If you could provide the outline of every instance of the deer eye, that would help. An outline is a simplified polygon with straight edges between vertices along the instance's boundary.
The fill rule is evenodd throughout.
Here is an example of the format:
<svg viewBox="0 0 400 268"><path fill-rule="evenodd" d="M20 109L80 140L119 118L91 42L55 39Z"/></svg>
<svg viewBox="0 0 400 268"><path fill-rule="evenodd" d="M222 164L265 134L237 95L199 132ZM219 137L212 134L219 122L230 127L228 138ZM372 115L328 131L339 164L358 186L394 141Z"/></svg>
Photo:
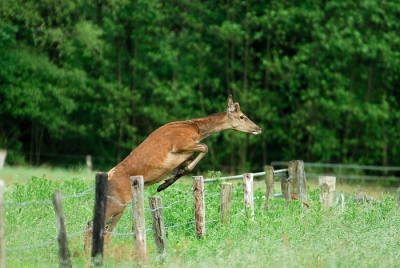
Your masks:
<svg viewBox="0 0 400 268"><path fill-rule="evenodd" d="M244 118L243 114L241 117L240 115L240 119L244 119Z"/></svg>

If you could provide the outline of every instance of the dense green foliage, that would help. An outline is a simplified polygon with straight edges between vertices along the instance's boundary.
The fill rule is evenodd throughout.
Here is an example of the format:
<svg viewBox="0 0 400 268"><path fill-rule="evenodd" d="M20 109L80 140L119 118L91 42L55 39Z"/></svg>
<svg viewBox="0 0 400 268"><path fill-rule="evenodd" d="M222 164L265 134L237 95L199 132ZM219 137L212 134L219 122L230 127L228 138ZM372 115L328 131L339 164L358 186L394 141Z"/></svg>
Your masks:
<svg viewBox="0 0 400 268"><path fill-rule="evenodd" d="M243 187L234 182L230 221L228 226L221 226L219 221L220 182L205 184L206 216L206 236L200 241L195 236L193 196L190 183L181 181L166 191L157 194L162 198L165 207L163 211L167 228L167 252L162 263L158 256L151 229L151 211L145 210L147 234L148 259L141 267L397 267L400 262L398 252L400 237L399 226L400 214L396 207L396 199L392 196L383 196L381 200L374 202L352 202L352 198L346 198L345 206L338 205L327 211L323 211L319 202L319 191L308 190L310 209L304 212L298 201L294 201L285 210L283 198L275 198L269 211L264 211L263 186L255 190L255 214L254 221L248 220L243 213ZM80 174L73 179L63 180L48 180L50 174L39 177L33 177L24 184L17 184L12 191L6 191L5 219L6 233L6 267L58 267L58 251L55 212L50 201L53 190L60 189L65 198L62 203L73 267L87 267L90 263L90 256L82 251L83 239L81 232L93 212L94 196L93 185L84 183ZM113 237L111 248L106 248L104 261L105 267L134 267L131 208L127 207L116 230L117 234ZM145 191L146 197L156 195L156 187L152 186Z"/></svg>
<svg viewBox="0 0 400 268"><path fill-rule="evenodd" d="M387 165L396 165L400 152L400 90L400 3L395 1L353 0L262 1L248 0L205 1L109 0L84 1L80 0L8 0L0 2L0 147L9 149L9 164L28 162L32 164L66 162L66 158L58 161L56 155L94 155L94 165L100 168L112 167L123 158L156 128L168 122L193 118L224 110L227 95L231 92L247 115L264 129L261 137L231 132L213 135L206 140L211 152L201 163L202 169L238 169L259 168L273 160L302 159L306 161L316 161Z"/></svg>

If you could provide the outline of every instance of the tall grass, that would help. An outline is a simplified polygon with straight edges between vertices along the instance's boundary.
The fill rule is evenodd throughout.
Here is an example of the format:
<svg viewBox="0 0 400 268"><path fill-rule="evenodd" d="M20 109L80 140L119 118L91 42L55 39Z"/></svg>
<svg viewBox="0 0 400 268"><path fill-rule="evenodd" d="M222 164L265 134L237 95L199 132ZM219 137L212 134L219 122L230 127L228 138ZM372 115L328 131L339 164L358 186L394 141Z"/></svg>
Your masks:
<svg viewBox="0 0 400 268"><path fill-rule="evenodd" d="M396 207L396 199L392 196L384 195L380 200L368 203L348 201L344 207L338 206L326 211L321 210L318 190L309 190L309 201L311 208L305 212L296 200L285 209L282 198L275 198L269 211L263 209L263 189L259 188L255 190L255 214L254 221L248 220L243 213L243 188L235 182L232 200L232 210L229 225L223 226L218 222L220 182L205 185L206 213L206 237L198 241L195 235L193 220L194 208L190 179L177 183L161 193L156 192L156 186L147 188L145 192L147 196L161 195L164 206L174 205L164 210L165 222L167 229L167 254L162 260L158 255L152 236L152 231L147 231L148 258L141 266L146 267L397 267L400 263L398 251L400 247L400 215ZM55 215L52 204L42 203L19 206L25 202L50 200L54 189L60 189L63 196L74 196L93 187L93 180L84 180L80 178L61 179L49 179L47 175L33 176L22 183L17 183L5 192L5 198L8 202L5 207L6 239L6 247L16 251L6 251L7 267L58 267L58 252ZM106 248L105 267L134 267L132 235L125 235L132 232L132 210L128 206L116 230L119 235L114 236L110 248ZM89 190L88 194L77 198L63 199L63 205L68 235L82 231L93 213L94 193ZM69 246L74 267L84 267L90 265L90 255L84 253L82 234L69 238ZM151 214L146 210L146 220L147 228L151 228ZM39 245L46 241L56 242L45 246Z"/></svg>

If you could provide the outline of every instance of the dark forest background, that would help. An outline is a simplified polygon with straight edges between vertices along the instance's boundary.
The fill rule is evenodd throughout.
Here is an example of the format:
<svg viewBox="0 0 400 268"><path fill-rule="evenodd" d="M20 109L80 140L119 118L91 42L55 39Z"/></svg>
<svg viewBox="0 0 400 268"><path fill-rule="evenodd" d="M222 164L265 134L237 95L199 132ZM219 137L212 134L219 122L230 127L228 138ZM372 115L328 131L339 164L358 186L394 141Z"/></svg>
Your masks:
<svg viewBox="0 0 400 268"><path fill-rule="evenodd" d="M246 114L264 130L260 137L232 131L213 135L204 140L211 150L198 167L232 172L258 170L271 161L301 159L305 161L391 166L400 164L400 1L346 0L323 1L319 0L292 1L284 0L165 1L153 0L1 0L0 5L0 147L8 149L7 163L11 165L22 164L76 165L84 162L85 155L92 154L95 168L106 170L120 161L155 129L168 122L194 118L225 110L227 97L230 92Z"/></svg>

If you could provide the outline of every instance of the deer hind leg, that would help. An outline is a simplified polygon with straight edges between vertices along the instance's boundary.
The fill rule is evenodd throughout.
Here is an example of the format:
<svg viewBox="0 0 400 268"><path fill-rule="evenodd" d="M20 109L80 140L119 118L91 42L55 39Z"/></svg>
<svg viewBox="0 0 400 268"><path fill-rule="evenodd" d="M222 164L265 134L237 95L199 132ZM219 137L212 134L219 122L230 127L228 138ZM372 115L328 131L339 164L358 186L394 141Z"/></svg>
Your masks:
<svg viewBox="0 0 400 268"><path fill-rule="evenodd" d="M115 191L111 191L108 196L107 200L107 204L105 216L106 221L105 230L106 231L104 237L106 247L107 246L109 246L111 242L111 234L115 229L119 220L128 204L121 203L124 202L130 202L127 200L119 200L114 196L118 196L117 194L113 194L114 192Z"/></svg>
<svg viewBox="0 0 400 268"><path fill-rule="evenodd" d="M109 199L107 201L106 213L105 214L106 224L105 229L106 231L104 235L105 245L109 246L111 242L111 233L115 228L125 209L126 205L122 204L118 204L114 201ZM84 251L87 252L91 249L92 243L92 232L93 220L90 220L87 224L84 235Z"/></svg>
<svg viewBox="0 0 400 268"><path fill-rule="evenodd" d="M158 193L159 192L167 188L171 185L177 180L184 175L190 173L199 162L206 154L208 152L200 152L199 154L194 160L190 159L189 158L190 162L187 165L182 168L177 167L175 175L167 180L157 188ZM187 163L187 162L188 161L184 162Z"/></svg>
<svg viewBox="0 0 400 268"><path fill-rule="evenodd" d="M92 230L93 222L91 219L87 224L86 229L85 227L84 240L84 251L87 252L89 251L92 245Z"/></svg>
<svg viewBox="0 0 400 268"><path fill-rule="evenodd" d="M121 217L123 213L123 209L119 214L115 215L107 221L106 226L106 231L104 237L104 243L106 246L106 247L110 248L111 242L111 235L112 233L115 229L119 220Z"/></svg>

